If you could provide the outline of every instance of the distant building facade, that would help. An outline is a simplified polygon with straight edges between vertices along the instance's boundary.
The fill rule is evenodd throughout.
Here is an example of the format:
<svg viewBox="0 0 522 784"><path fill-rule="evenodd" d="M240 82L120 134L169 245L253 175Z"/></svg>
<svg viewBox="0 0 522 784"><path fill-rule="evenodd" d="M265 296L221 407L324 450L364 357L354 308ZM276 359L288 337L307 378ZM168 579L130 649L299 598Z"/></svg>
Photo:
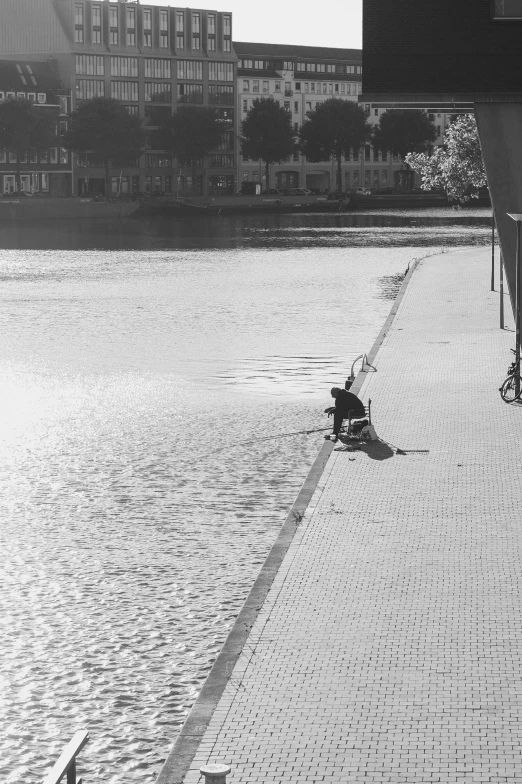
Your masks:
<svg viewBox="0 0 522 784"><path fill-rule="evenodd" d="M70 96L58 74L55 61L51 60L43 62L19 58L15 60L0 60L0 101L19 98L27 99L39 113L45 114L54 126L55 143L49 148L30 148L21 155L19 162L15 153L0 148L0 188L2 194L14 193L16 189L16 172L19 167L21 191L28 194L42 193L57 196L64 196L70 194L72 186L71 154L61 145L61 138L67 129Z"/></svg>
<svg viewBox="0 0 522 784"><path fill-rule="evenodd" d="M246 116L256 98L271 97L290 113L297 132L309 112L328 97L357 102L361 93L362 75L362 50L234 42L234 48L239 59L237 80L237 130L240 135L240 123ZM357 187L381 188L394 185L394 173L401 165L397 158L377 152L368 145L343 159L343 189L347 191ZM278 188L306 187L321 193L336 190L336 166L334 162L311 163L301 153L295 153L289 161L271 166L271 186ZM238 153L238 184L247 181L264 181L264 167L261 162L246 159ZM365 108L369 121L374 124L379 121L379 110L374 110L369 103Z"/></svg>
<svg viewBox="0 0 522 784"><path fill-rule="evenodd" d="M181 105L189 104L214 107L230 127L219 148L193 170L180 172L171 156L160 150L148 149L136 167L126 167L114 174L111 185L111 194L150 191L217 194L234 192L236 163L234 113L237 59L232 46L232 14L199 9L153 6L122 0L2 0L0 11L0 58L15 59L22 54L35 59L54 58L64 86L71 91L73 110L83 101L100 95L120 100L131 114L139 114L150 128L157 126ZM104 173L98 162L88 155L74 158L73 188L76 193L104 190Z"/></svg>

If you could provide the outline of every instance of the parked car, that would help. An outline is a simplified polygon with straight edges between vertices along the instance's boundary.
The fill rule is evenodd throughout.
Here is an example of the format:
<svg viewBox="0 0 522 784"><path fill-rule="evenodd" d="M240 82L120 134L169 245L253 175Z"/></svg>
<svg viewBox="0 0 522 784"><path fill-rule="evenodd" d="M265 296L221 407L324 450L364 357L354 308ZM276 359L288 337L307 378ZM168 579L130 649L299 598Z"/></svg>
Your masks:
<svg viewBox="0 0 522 784"><path fill-rule="evenodd" d="M294 196L299 195L303 196L312 194L311 190L307 188L291 188L288 194Z"/></svg>
<svg viewBox="0 0 522 784"><path fill-rule="evenodd" d="M358 195L362 195L367 196L371 195L371 191L369 188L361 187L357 187L355 190L355 194Z"/></svg>

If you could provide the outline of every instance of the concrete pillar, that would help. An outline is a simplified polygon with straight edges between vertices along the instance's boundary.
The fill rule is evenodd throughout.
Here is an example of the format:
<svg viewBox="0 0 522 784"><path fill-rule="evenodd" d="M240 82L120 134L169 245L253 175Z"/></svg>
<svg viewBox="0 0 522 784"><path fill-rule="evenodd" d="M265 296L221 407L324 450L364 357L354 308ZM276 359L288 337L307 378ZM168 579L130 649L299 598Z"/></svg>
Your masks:
<svg viewBox="0 0 522 784"><path fill-rule="evenodd" d="M522 213L522 103L491 103L475 103L475 113L495 218L503 257L507 283L512 306L514 313L516 293L516 224L506 213Z"/></svg>

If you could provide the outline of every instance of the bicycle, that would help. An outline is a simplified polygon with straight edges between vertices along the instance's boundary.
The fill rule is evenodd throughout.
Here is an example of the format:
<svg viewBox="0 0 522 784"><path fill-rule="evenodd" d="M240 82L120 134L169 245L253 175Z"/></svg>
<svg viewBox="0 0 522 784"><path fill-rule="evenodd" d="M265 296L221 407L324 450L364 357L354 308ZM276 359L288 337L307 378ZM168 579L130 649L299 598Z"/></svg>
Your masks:
<svg viewBox="0 0 522 784"><path fill-rule="evenodd" d="M516 360L509 365L508 375L499 390L502 398L505 402L510 403L520 399L522 395L522 383L520 373L520 362ZM517 382L518 380L518 385L519 393L516 392ZM511 349L512 353L515 354L515 350Z"/></svg>

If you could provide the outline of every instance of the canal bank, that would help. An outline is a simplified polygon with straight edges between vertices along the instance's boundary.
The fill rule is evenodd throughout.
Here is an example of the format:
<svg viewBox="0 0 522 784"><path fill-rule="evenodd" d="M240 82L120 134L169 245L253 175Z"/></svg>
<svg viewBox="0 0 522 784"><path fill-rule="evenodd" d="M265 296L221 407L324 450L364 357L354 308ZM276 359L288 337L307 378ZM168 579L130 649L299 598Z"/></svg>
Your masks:
<svg viewBox="0 0 522 784"><path fill-rule="evenodd" d="M197 783L201 766L212 761L231 765L230 781L401 781L514 780L522 770L517 694L522 688L518 667L522 646L517 634L521 606L520 567L522 548L518 517L522 495L519 466L520 409L503 404L497 391L508 363L514 334L498 329L498 294L489 290L489 256L487 250L473 249L421 260L381 334L374 362L379 372L363 376L360 393L365 401L370 397L379 441L353 451L326 443L276 545L269 558L157 781Z"/></svg>

